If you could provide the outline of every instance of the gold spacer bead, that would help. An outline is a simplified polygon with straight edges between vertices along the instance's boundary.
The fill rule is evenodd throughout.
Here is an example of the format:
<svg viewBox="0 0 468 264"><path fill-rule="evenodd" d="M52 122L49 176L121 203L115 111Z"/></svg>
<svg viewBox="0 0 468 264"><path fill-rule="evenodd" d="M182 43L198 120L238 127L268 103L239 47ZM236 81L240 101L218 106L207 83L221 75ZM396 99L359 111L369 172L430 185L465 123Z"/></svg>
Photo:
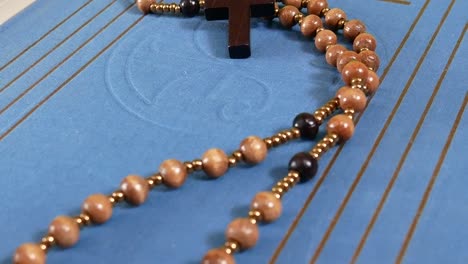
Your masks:
<svg viewBox="0 0 468 264"><path fill-rule="evenodd" d="M330 8L325 8L321 10L320 15L321 16L325 16L330 10Z"/></svg>
<svg viewBox="0 0 468 264"><path fill-rule="evenodd" d="M283 132L281 132L276 135L281 138L283 141L283 143L287 143L289 141L289 137Z"/></svg>
<svg viewBox="0 0 468 264"><path fill-rule="evenodd" d="M205 0L200 0L199 3L200 9L204 9L205 7Z"/></svg>
<svg viewBox="0 0 468 264"><path fill-rule="evenodd" d="M294 21L298 24L301 25L302 23L302 22L304 15L302 13L298 13L300 14L296 14L294 17Z"/></svg>
<svg viewBox="0 0 468 264"><path fill-rule="evenodd" d="M163 4L163 12L165 13L169 13L170 11L170 4Z"/></svg>
<svg viewBox="0 0 468 264"><path fill-rule="evenodd" d="M289 191L292 186L287 182L283 180L277 183L277 186L283 188L284 188L285 192Z"/></svg>
<svg viewBox="0 0 468 264"><path fill-rule="evenodd" d="M257 224L256 223L262 220L262 216L260 211L256 210L250 210L248 214L250 222L253 224Z"/></svg>
<svg viewBox="0 0 468 264"><path fill-rule="evenodd" d="M200 159L196 159L192 161L192 163L194 171L198 171L203 169L203 161Z"/></svg>
<svg viewBox="0 0 468 264"><path fill-rule="evenodd" d="M158 4L154 3L150 5L150 10L152 13L156 13L157 12L157 8Z"/></svg>
<svg viewBox="0 0 468 264"><path fill-rule="evenodd" d="M52 235L48 235L42 238L40 243L39 244L40 247L43 251L47 252L51 247L55 245L55 239Z"/></svg>
<svg viewBox="0 0 468 264"><path fill-rule="evenodd" d="M305 8L305 6L306 8L310 0L302 0L301 3L301 7Z"/></svg>
<svg viewBox="0 0 468 264"><path fill-rule="evenodd" d="M163 180L162 175L161 175L158 173L146 178L146 180L150 188L151 189L158 185L162 184Z"/></svg>
<svg viewBox="0 0 468 264"><path fill-rule="evenodd" d="M295 139L300 137L301 136L300 134L300 130L297 128L291 128L290 132L291 131L293 135L293 136Z"/></svg>
<svg viewBox="0 0 468 264"><path fill-rule="evenodd" d="M320 27L316 29L316 34L317 34L322 31L326 29L322 27Z"/></svg>
<svg viewBox="0 0 468 264"><path fill-rule="evenodd" d="M174 13L177 14L178 14L182 11L180 11L180 6L178 5L176 5L174 9Z"/></svg>
<svg viewBox="0 0 468 264"><path fill-rule="evenodd" d="M338 29L342 29L344 26L346 22L349 22L345 19L343 18L339 20L337 26Z"/></svg>
<svg viewBox="0 0 468 264"><path fill-rule="evenodd" d="M189 172L189 174L192 173L194 170L194 166L192 162L193 161L185 161L184 164L186 168L188 174Z"/></svg>
<svg viewBox="0 0 468 264"><path fill-rule="evenodd" d="M282 132L287 138L288 141L294 139L294 135L292 131L291 130L287 130L283 132Z"/></svg>
<svg viewBox="0 0 468 264"><path fill-rule="evenodd" d="M231 255L240 250L240 246L238 242L234 241L226 241L224 245L224 249L227 254Z"/></svg>
<svg viewBox="0 0 468 264"><path fill-rule="evenodd" d="M283 143L281 138L276 135L272 137L273 145L274 147L278 146Z"/></svg>
<svg viewBox="0 0 468 264"><path fill-rule="evenodd" d="M270 138L265 138L264 141L267 146L268 150L269 149L273 147L273 140Z"/></svg>
<svg viewBox="0 0 468 264"><path fill-rule="evenodd" d="M87 226L91 224L91 221L90 216L82 213L80 215L75 217L75 221L79 226L81 228L85 226Z"/></svg>
<svg viewBox="0 0 468 264"><path fill-rule="evenodd" d="M115 191L109 196L109 200L114 206L117 203L122 202L124 199L124 195L122 191L118 190L116 191Z"/></svg>
<svg viewBox="0 0 468 264"><path fill-rule="evenodd" d="M229 167L233 167L237 165L237 161L236 158L232 157L229 157L228 159L228 163Z"/></svg>
<svg viewBox="0 0 468 264"><path fill-rule="evenodd" d="M344 114L348 116L348 119L349 117L352 121L355 113L355 110L353 109L346 109L344 112Z"/></svg>
<svg viewBox="0 0 468 264"><path fill-rule="evenodd" d="M243 155L241 151L237 150L235 151L230 155L235 158L238 162L243 160Z"/></svg>
<svg viewBox="0 0 468 264"><path fill-rule="evenodd" d="M276 197L276 198L281 199L281 198L284 194L285 193L283 188L276 186L272 188L272 191Z"/></svg>

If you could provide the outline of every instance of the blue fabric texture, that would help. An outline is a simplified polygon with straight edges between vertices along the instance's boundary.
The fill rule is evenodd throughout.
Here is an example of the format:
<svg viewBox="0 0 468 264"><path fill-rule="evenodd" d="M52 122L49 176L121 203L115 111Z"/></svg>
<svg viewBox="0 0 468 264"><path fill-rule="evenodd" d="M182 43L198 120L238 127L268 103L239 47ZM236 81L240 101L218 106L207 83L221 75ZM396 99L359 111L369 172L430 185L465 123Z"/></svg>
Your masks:
<svg viewBox="0 0 468 264"><path fill-rule="evenodd" d="M117 188L122 178L129 174L152 175L164 159L193 160L209 148L218 147L229 153L237 149L241 140L250 135L266 137L289 127L296 113L313 111L329 100L342 85L341 77L315 48L312 41L302 37L297 26L291 30L284 29L277 23L252 18L251 40L252 56L245 60L229 60L227 45L227 21L207 22L202 15L188 19L166 15L141 15L130 0L77 0L73 1L40 0L0 27L0 201L0 264L11 263L11 255L20 243L40 240L55 215L77 215L83 200L91 193L109 193ZM235 255L237 263L372 263L468 263L467 153L468 115L466 111L468 74L467 0L421 0L399 1L360 0L348 1L330 0L330 6L343 8L349 17L361 19L378 41L378 50L382 63L379 73L383 83L358 121L354 137L341 147L335 147L320 160L318 174L312 181L297 186L283 198L283 216L273 224L261 225L258 245L252 249ZM224 229L233 218L245 216L252 198L257 192L269 189L286 174L288 161L297 152L310 150L315 142L297 141L271 150L265 162L253 167L235 167L219 180L208 180L201 173L190 177L182 188L175 190L160 188L152 191L147 202L138 208L118 206L108 224L83 229L78 245L68 250L53 249L48 255L48 263L198 263L207 250L224 244ZM322 125L319 136L326 132Z"/></svg>

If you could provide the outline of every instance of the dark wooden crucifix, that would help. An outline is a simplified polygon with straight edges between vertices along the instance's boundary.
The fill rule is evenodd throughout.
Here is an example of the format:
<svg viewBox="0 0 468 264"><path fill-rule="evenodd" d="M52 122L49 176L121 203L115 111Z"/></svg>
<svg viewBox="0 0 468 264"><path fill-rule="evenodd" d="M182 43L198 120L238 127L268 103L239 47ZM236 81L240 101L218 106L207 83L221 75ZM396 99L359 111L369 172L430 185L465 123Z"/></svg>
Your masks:
<svg viewBox="0 0 468 264"><path fill-rule="evenodd" d="M250 17L270 17L274 15L275 9L274 4L275 0L205 0L205 16L207 20L220 20L229 19L229 51L230 57L238 59L243 58L247 58L251 55L250 46Z"/></svg>

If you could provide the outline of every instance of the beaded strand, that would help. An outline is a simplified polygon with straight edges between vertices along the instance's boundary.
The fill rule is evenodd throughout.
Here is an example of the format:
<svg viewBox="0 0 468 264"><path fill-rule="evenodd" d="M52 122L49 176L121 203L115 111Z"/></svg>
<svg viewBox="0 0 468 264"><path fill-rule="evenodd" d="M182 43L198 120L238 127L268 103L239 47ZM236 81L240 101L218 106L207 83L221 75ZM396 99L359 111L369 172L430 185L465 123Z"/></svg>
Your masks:
<svg viewBox="0 0 468 264"><path fill-rule="evenodd" d="M182 162L175 159L169 159L162 162L157 173L145 178L137 175L129 175L122 180L119 189L108 195L102 194L93 194L87 197L81 206L82 212L77 216L58 216L49 224L48 232L39 243L26 243L18 247L13 258L13 264L45 264L47 251L55 245L64 248L69 248L78 242L81 229L92 224L103 224L111 218L115 206L124 201L134 206L140 205L146 201L149 191L162 184L169 188L178 188L183 185L189 174L202 170L209 178L220 178L231 168L241 162L257 164L265 160L269 150L296 139L314 140L321 124L331 116L327 124L327 134L308 152L302 152L293 156L289 162L287 175L268 191L260 192L253 198L247 217L234 219L226 229L226 243L219 248L208 251L202 260L202 264L211 264L220 263L231 264L235 263L233 253L253 247L259 238L258 222L273 222L281 216L282 210L281 198L298 183L306 182L314 177L318 169L318 160L332 147L351 138L354 132L354 115L363 111L367 104L367 97L375 92L379 85L379 78L376 72L380 64L379 58L375 52L376 40L371 34L367 33L365 25L359 20L348 20L344 11L337 8L330 9L326 0L282 0L283 7L276 6L275 15L284 27L291 28L298 23L301 33L307 38L313 38L315 46L319 51L324 52L327 63L337 68L341 74L345 85L338 90L335 96L313 113L300 113L294 118L292 128L263 139L257 136L246 137L239 145L239 149L228 155L222 150L217 148L209 149L198 159ZM144 13L166 13L181 14L188 17L196 16L206 3L202 0L183 0L178 4L167 4L150 0L136 0L137 7ZM347 50L344 46L337 44L337 36L333 31L342 30L344 37L353 42L353 50ZM302 14L301 9L307 9L307 14ZM342 114L331 115L340 110Z"/></svg>

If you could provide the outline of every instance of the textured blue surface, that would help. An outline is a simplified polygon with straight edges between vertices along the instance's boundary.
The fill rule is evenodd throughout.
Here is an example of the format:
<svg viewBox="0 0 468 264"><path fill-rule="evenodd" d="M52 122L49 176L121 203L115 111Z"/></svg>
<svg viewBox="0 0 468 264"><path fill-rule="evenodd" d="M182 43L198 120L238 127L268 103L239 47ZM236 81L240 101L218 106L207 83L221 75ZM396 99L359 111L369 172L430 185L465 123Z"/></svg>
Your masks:
<svg viewBox="0 0 468 264"><path fill-rule="evenodd" d="M297 29L284 31L278 24L255 20L252 24L252 57L247 60L227 60L227 25L226 21L206 22L202 16L190 19L174 17L141 16L129 0L57 1L40 0L0 28L0 180L2 205L0 211L0 263L10 263L12 251L22 242L40 240L52 218L60 214L78 214L81 201L91 193L113 191L124 176L131 173L150 175L162 160L169 158L188 160L198 157L209 147L220 147L231 153L241 139L252 134L265 137L290 126L292 118L299 112L312 111L333 96L341 81L336 71L328 66L309 40L303 39ZM466 111L468 74L467 1L412 0L403 4L375 0L331 1L331 5L343 8L350 18L361 18L378 40L383 83L359 121L354 138L341 147L328 152L321 161L318 176L311 182L298 186L285 196L283 216L273 224L260 227L261 239L254 249L236 255L237 263L349 263L353 258L360 263L468 263L467 153L468 117ZM234 168L224 177L214 182L196 174L181 189L173 191L158 189L151 193L148 202L139 208L122 207L115 210L114 217L105 225L84 230L78 245L70 250L51 250L47 263L197 263L207 249L223 244L223 231L232 218L246 215L249 202L256 192L268 189L286 173L287 162L293 154L311 148L311 142L295 142L271 151L266 161L259 166ZM10 63L20 53L64 19L62 24ZM82 10L65 19L85 4Z"/></svg>

